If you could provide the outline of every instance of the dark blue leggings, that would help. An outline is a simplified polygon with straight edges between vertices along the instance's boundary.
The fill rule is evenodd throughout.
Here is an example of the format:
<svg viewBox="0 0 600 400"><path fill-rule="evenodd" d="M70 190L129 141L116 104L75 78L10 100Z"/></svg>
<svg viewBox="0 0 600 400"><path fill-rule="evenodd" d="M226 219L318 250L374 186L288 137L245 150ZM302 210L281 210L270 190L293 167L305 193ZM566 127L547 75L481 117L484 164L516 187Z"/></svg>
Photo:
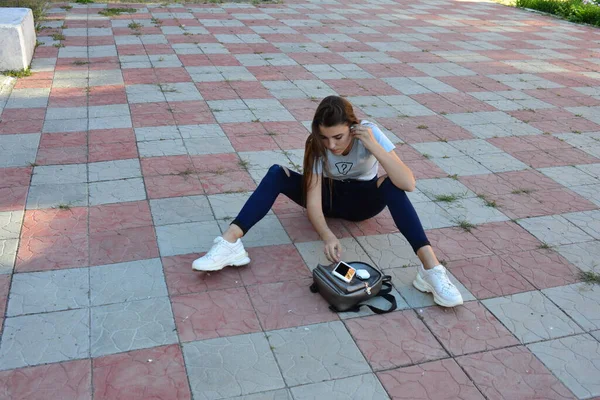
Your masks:
<svg viewBox="0 0 600 400"><path fill-rule="evenodd" d="M430 244L424 231L418 216L405 192L397 187L387 178L377 188L377 177L369 181L361 181L355 180L345 181L333 180L330 190L330 179L323 179L322 196L323 212L326 217L340 218L352 221L361 221L377 216L387 205L398 228L408 241L415 252L422 247ZM284 168L278 165L273 165L243 207L239 214L231 223L239 226L245 234L269 212L279 194L283 194L300 206L305 207L302 192L302 175L293 171L288 176Z"/></svg>

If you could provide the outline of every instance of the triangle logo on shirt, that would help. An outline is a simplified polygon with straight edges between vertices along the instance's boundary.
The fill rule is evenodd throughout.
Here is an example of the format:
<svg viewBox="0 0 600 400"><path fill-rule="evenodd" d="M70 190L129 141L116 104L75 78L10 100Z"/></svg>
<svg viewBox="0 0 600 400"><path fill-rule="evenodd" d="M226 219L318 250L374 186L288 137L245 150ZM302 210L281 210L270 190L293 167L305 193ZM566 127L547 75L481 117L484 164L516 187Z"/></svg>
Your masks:
<svg viewBox="0 0 600 400"><path fill-rule="evenodd" d="M353 165L353 163L351 162L339 162L335 164L335 165L338 171L341 175L347 175L348 173L351 169Z"/></svg>

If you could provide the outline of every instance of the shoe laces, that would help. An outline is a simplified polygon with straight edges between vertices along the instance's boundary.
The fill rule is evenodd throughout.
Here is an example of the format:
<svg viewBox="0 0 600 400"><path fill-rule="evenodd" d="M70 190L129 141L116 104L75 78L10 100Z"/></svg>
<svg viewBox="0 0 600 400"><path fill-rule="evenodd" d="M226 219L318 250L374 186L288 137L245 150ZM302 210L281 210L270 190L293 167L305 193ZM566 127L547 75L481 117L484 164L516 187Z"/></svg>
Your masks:
<svg viewBox="0 0 600 400"><path fill-rule="evenodd" d="M432 271L434 274L438 276L437 282L439 283L439 289L444 292L446 293L450 293L455 291L456 289L455 285L450 281L448 277L445 269L436 269Z"/></svg>
<svg viewBox="0 0 600 400"><path fill-rule="evenodd" d="M205 256L205 257L214 261L217 254L222 247L224 247L224 244L223 240L218 240L220 241L215 240L215 242L216 242Z"/></svg>

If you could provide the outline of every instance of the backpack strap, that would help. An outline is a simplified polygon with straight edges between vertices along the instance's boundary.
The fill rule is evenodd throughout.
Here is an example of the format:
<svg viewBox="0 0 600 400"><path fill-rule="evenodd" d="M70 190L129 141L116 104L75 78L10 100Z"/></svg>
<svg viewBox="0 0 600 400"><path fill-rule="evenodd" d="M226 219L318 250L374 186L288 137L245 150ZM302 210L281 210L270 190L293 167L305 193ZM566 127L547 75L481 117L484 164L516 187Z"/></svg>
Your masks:
<svg viewBox="0 0 600 400"><path fill-rule="evenodd" d="M382 287L379 293L375 296L373 298L379 297L383 298L390 303L390 307L386 309L379 308L369 304L361 303L357 304L352 308L346 311L351 312L358 312L362 306L366 306L373 312L376 314L382 314L390 312L396 310L397 306L397 302L395 297L391 293L392 287L391 280L391 276L385 275L383 279Z"/></svg>

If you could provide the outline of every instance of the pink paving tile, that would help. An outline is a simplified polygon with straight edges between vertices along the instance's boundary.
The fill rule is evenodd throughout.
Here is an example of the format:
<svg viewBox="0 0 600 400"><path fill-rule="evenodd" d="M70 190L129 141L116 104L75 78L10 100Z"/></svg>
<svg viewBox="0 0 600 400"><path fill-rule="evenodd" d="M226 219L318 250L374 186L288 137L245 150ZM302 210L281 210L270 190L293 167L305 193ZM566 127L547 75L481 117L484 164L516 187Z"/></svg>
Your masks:
<svg viewBox="0 0 600 400"><path fill-rule="evenodd" d="M230 141L236 152L253 151L274 150L278 150L280 149L277 143L272 136L268 135L255 135L251 136L239 136L231 137Z"/></svg>
<svg viewBox="0 0 600 400"><path fill-rule="evenodd" d="M28 186L14 186L12 187L6 187L4 188L0 187L0 212L7 211L24 210L28 191Z"/></svg>
<svg viewBox="0 0 600 400"><path fill-rule="evenodd" d="M247 287L248 292L262 326L264 330L269 330L286 328L323 322L338 320L338 315L329 309L329 304L318 294L310 293L308 288L312 282L312 278L292 281L257 285Z"/></svg>
<svg viewBox="0 0 600 400"><path fill-rule="evenodd" d="M423 323L415 314L413 310L407 310L384 315L375 315L367 317L357 318L346 321L346 325L359 348L373 369L379 370L410 365L447 357L448 355Z"/></svg>
<svg viewBox="0 0 600 400"><path fill-rule="evenodd" d="M459 228L443 228L439 229L428 230L427 235L436 253L439 252L438 257L448 261L462 260L477 257L492 255L492 251L478 239L476 232L472 233Z"/></svg>
<svg viewBox="0 0 600 400"><path fill-rule="evenodd" d="M154 228L150 226L145 227L122 229L114 231L104 231L90 234L89 242L90 252L90 265L101 265L159 257L159 253Z"/></svg>
<svg viewBox="0 0 600 400"><path fill-rule="evenodd" d="M91 373L91 360L78 360L11 370L0 372L0 397L7 399L32 400L36 399L55 400L69 399L76 400L88 400L92 398Z"/></svg>
<svg viewBox="0 0 600 400"><path fill-rule="evenodd" d="M19 78L15 84L14 89L37 88L50 88L52 85L52 79L35 79Z"/></svg>
<svg viewBox="0 0 600 400"><path fill-rule="evenodd" d="M72 235L85 235L88 231L88 209L85 207L75 207L67 210L51 209L28 210L25 214L21 235L22 238L49 236Z"/></svg>
<svg viewBox="0 0 600 400"><path fill-rule="evenodd" d="M90 130L88 135L89 137L89 145L95 144L118 143L128 143L132 142L134 145L136 140L135 134L133 129L129 128L123 128L119 129L108 129Z"/></svg>
<svg viewBox="0 0 600 400"><path fill-rule="evenodd" d="M249 248L247 250L252 261L248 266L239 269L240 274L244 285L250 285L279 282L298 279L307 278L311 276L310 271L294 245L290 244L280 245Z"/></svg>
<svg viewBox="0 0 600 400"><path fill-rule="evenodd" d="M156 74L157 78L160 83L166 83L189 82L193 82L188 72L182 66L177 68L154 68L154 73Z"/></svg>
<svg viewBox="0 0 600 400"><path fill-rule="evenodd" d="M184 174L180 175L167 175L146 177L145 182L146 188L149 198L154 199L158 198L177 197L204 194L202 186L196 174Z"/></svg>
<svg viewBox="0 0 600 400"><path fill-rule="evenodd" d="M89 147L88 162L96 162L116 160L121 160L134 158L138 158L137 146L135 142L112 142L108 143L104 143L90 144Z"/></svg>
<svg viewBox="0 0 600 400"><path fill-rule="evenodd" d="M207 101L218 100L223 100L238 99L239 97L237 93L231 87L227 82L204 82L202 83L196 83L195 85L199 91L203 99Z"/></svg>
<svg viewBox="0 0 600 400"><path fill-rule="evenodd" d="M540 148L539 150L532 142L527 141L525 137L516 137L513 136L509 137L492 138L487 140L491 144L511 154L518 152L539 152Z"/></svg>
<svg viewBox="0 0 600 400"><path fill-rule="evenodd" d="M534 192L537 191L559 189L563 187L555 181L535 170L525 170L523 171L516 171L512 172L498 173L497 176L510 184L514 189L512 190L529 189Z"/></svg>
<svg viewBox="0 0 600 400"><path fill-rule="evenodd" d="M205 112L189 113L174 113L173 116L177 125L186 125L209 124L215 124L216 121L213 115L209 110Z"/></svg>
<svg viewBox="0 0 600 400"><path fill-rule="evenodd" d="M597 209L596 205L581 196L566 188L531 192L531 197L541 203L548 214L560 214L570 212L593 210Z"/></svg>
<svg viewBox="0 0 600 400"><path fill-rule="evenodd" d="M559 149L546 150L546 152L551 158L556 159L559 164L552 166L570 165L583 164L596 163L600 162L600 159L592 156L579 149L573 148L563 148Z"/></svg>
<svg viewBox="0 0 600 400"><path fill-rule="evenodd" d="M40 144L40 149L47 148L55 148L68 147L85 146L87 143L87 137L86 132L70 132L66 133L45 133L41 135Z"/></svg>
<svg viewBox="0 0 600 400"><path fill-rule="evenodd" d="M271 210L278 216L290 214L300 213L304 212L304 208L301 206L295 203L284 195L282 196L278 196Z"/></svg>
<svg viewBox="0 0 600 400"><path fill-rule="evenodd" d="M234 81L229 83L236 92L240 98L265 99L273 99L273 97L269 91L263 86L261 82Z"/></svg>
<svg viewBox="0 0 600 400"><path fill-rule="evenodd" d="M124 85L148 84L156 84L159 82L157 78L152 69L144 68L138 69L126 69L122 70Z"/></svg>
<svg viewBox="0 0 600 400"><path fill-rule="evenodd" d="M0 316L4 316L6 308L10 286L11 278L11 274L4 274L0 276Z"/></svg>
<svg viewBox="0 0 600 400"><path fill-rule="evenodd" d="M103 205L93 206L89 208L89 229L90 233L97 233L105 231L114 231L133 228L147 227L152 225L152 217L150 211L149 205L147 201L135 201L133 202L119 203Z"/></svg>
<svg viewBox="0 0 600 400"><path fill-rule="evenodd" d="M203 188L206 194L214 194L238 192L252 191L256 188L256 184L247 171L237 170L239 171L231 171L214 173L208 172L198 174Z"/></svg>
<svg viewBox="0 0 600 400"><path fill-rule="evenodd" d="M572 393L525 347L515 347L465 356L457 358L457 362L469 375L476 385L489 400L511 399L575 399Z"/></svg>
<svg viewBox="0 0 600 400"><path fill-rule="evenodd" d="M406 160L405 162L410 169L413 173L416 179L428 179L446 177L449 175L441 169L434 163L426 159L422 159L420 160Z"/></svg>
<svg viewBox="0 0 600 400"><path fill-rule="evenodd" d="M158 399L190 399L191 397L183 356L179 345L175 344L167 346L163 346L101 357L93 360L93 373L94 399L120 399L125 398L133 400Z"/></svg>
<svg viewBox="0 0 600 400"><path fill-rule="evenodd" d="M479 225L475 229L474 233L479 241L483 243L496 254L509 254L538 248L542 243L527 231L515 222L505 221L507 222L497 222Z"/></svg>
<svg viewBox="0 0 600 400"><path fill-rule="evenodd" d="M353 236L365 236L374 235L395 233L399 231L388 209L386 207L381 213L374 217L364 221L357 222L343 221L344 225Z"/></svg>
<svg viewBox="0 0 600 400"><path fill-rule="evenodd" d="M449 262L447 266L454 276L478 299L482 299L500 296L504 296L536 289L514 269L508 263L497 256L488 256L465 260Z"/></svg>
<svg viewBox="0 0 600 400"><path fill-rule="evenodd" d="M59 236L30 237L21 239L17 255L15 271L22 272L41 271L80 267L88 266L88 238L86 234L63 234Z"/></svg>
<svg viewBox="0 0 600 400"><path fill-rule="evenodd" d="M386 390L393 400L399 399L432 400L443 398L465 400L483 400L484 398L476 388L473 383L454 360L446 359L408 367L376 373Z"/></svg>
<svg viewBox="0 0 600 400"><path fill-rule="evenodd" d="M46 108L12 108L10 109L5 109L1 115L2 121L6 122L10 121L14 121L39 120L39 119L44 120L46 112Z"/></svg>
<svg viewBox="0 0 600 400"><path fill-rule="evenodd" d="M31 167L11 167L9 168L0 168L0 188L7 188L25 186L29 186L30 181L33 168ZM2 198L0 195L0 199Z"/></svg>
<svg viewBox="0 0 600 400"><path fill-rule="evenodd" d="M421 314L425 322L433 333L449 352L454 356L515 345L519 343L517 339L486 309L478 302L474 301L455 308L445 308L436 306L425 308Z"/></svg>
<svg viewBox="0 0 600 400"><path fill-rule="evenodd" d="M314 229L308 218L308 216L304 213L282 215L278 218L293 242L307 242L321 240L318 234ZM327 225L336 236L337 238L350 237L351 235L349 231L344 226L344 221L341 219L327 218Z"/></svg>
<svg viewBox="0 0 600 400"><path fill-rule="evenodd" d="M260 325L245 288L231 288L171 297L174 317L180 339L184 342L250 333L260 331Z"/></svg>
<svg viewBox="0 0 600 400"><path fill-rule="evenodd" d="M96 106L118 104L127 104L127 98L126 94L125 87L120 85L116 85L112 86L99 86L91 88L89 94L89 106Z"/></svg>
<svg viewBox="0 0 600 400"><path fill-rule="evenodd" d="M43 124L43 120L30 120L26 121L3 121L0 125L0 135L17 134L21 134L38 133L42 131Z"/></svg>
<svg viewBox="0 0 600 400"><path fill-rule="evenodd" d="M210 290L218 290L242 286L243 282L240 276L240 268L226 268L217 272L200 272L192 270L191 265L194 260L206 253L199 253L197 254L191 254L167 257L162 259L168 289L171 296L192 293L204 292Z"/></svg>
<svg viewBox="0 0 600 400"><path fill-rule="evenodd" d="M266 136L269 132L263 124L255 122L245 122L243 123L227 123L221 124L221 127L225 133L229 138L241 137L260 136Z"/></svg>
<svg viewBox="0 0 600 400"><path fill-rule="evenodd" d="M142 174L146 177L160 175L173 175L182 174L188 171L194 171L194 167L190 156L184 155L177 156L165 156L145 158L141 159Z"/></svg>
<svg viewBox="0 0 600 400"><path fill-rule="evenodd" d="M36 160L36 164L41 165L74 164L86 163L88 157L88 146L74 146L76 147L44 148L39 148Z"/></svg>
<svg viewBox="0 0 600 400"><path fill-rule="evenodd" d="M537 249L518 253L501 255L500 257L515 269L538 289L567 285L579 281L578 275L580 270L555 251L547 249Z"/></svg>
<svg viewBox="0 0 600 400"><path fill-rule="evenodd" d="M212 62L210 60L207 55L198 54L183 55L177 55L182 64L187 67L198 66L212 66Z"/></svg>
<svg viewBox="0 0 600 400"><path fill-rule="evenodd" d="M50 107L80 107L87 106L88 97L86 92L84 88L52 88L50 93L48 105Z"/></svg>
<svg viewBox="0 0 600 400"><path fill-rule="evenodd" d="M213 172L212 173L227 171L238 171L243 169L239 156L235 153L223 153L219 154L197 155L191 157L195 170L201 173Z"/></svg>

